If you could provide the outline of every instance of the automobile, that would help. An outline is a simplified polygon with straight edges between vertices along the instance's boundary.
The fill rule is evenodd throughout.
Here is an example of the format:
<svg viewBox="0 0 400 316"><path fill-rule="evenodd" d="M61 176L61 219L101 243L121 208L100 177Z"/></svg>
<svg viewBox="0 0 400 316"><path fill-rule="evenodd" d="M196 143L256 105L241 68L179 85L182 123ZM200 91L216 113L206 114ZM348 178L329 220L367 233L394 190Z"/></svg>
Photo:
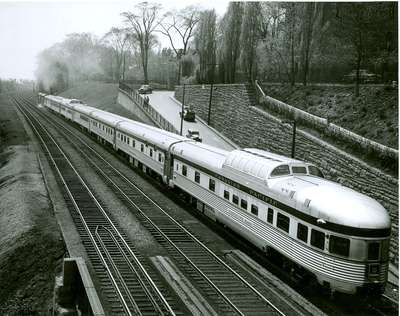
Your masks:
<svg viewBox="0 0 400 316"><path fill-rule="evenodd" d="M150 85L142 85L138 90L139 94L150 94L152 93L152 89Z"/></svg>
<svg viewBox="0 0 400 316"><path fill-rule="evenodd" d="M183 115L183 119L187 121L194 122L195 120L195 111L194 111L188 106L184 106ZM180 115L182 118L182 111L180 111Z"/></svg>
<svg viewBox="0 0 400 316"><path fill-rule="evenodd" d="M202 138L200 136L199 131L191 129L188 129L188 133L187 133L186 137L196 141L198 142L202 142Z"/></svg>
<svg viewBox="0 0 400 316"><path fill-rule="evenodd" d="M376 83L380 81L380 76L376 74L370 73L366 70L364 69L360 69L359 72L359 82L362 83ZM356 70L352 70L349 74L345 75L343 79L346 82L355 82L357 75L357 74Z"/></svg>

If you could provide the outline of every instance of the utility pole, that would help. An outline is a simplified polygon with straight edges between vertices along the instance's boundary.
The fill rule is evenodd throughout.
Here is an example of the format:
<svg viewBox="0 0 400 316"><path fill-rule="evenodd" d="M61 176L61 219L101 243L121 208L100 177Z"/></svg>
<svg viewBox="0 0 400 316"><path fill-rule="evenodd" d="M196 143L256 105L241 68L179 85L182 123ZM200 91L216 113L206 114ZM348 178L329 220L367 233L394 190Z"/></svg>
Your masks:
<svg viewBox="0 0 400 316"><path fill-rule="evenodd" d="M182 100L181 117L180 134L182 136L183 129L183 125L184 111L185 94L185 84L183 84L183 93Z"/></svg>
<svg viewBox="0 0 400 316"><path fill-rule="evenodd" d="M211 111L212 101L213 93L214 75L214 70L211 77L210 93L209 102L208 115L207 124L210 125L211 119ZM212 63L214 64L206 64L209 66L217 66L220 64L216 63Z"/></svg>
<svg viewBox="0 0 400 316"><path fill-rule="evenodd" d="M295 150L296 132L296 121L294 120L285 120L281 122L284 124L292 124L293 128L292 137L291 156L291 158L295 158Z"/></svg>
<svg viewBox="0 0 400 316"><path fill-rule="evenodd" d="M207 124L210 125L211 113L212 98L213 94L213 83L211 83L210 88L210 95L209 100L208 115Z"/></svg>

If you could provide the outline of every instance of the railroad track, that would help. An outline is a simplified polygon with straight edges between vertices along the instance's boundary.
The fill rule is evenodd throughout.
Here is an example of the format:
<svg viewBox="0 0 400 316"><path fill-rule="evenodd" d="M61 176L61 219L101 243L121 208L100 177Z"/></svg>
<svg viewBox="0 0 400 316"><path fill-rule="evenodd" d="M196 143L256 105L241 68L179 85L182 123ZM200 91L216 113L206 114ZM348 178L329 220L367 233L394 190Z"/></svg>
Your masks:
<svg viewBox="0 0 400 316"><path fill-rule="evenodd" d="M148 274L140 259L134 252L134 247L112 221L89 188L55 140L25 105L18 99L14 99L16 105L27 120L38 137L46 155L57 174L57 181L62 185L64 197L80 235L82 242L86 249L92 265L97 274L113 315L176 315L171 307Z"/></svg>
<svg viewBox="0 0 400 316"><path fill-rule="evenodd" d="M207 299L216 309L219 314L259 315L274 314L284 315L299 314L307 314L307 312L297 308L282 297L278 301L275 297L274 303L231 268L203 244L197 238L181 225L130 180L108 162L95 150L91 147L78 135L76 130L65 127L65 120L62 125L54 120L55 116L49 119L43 111L39 111L41 116L51 124L57 124L57 130L62 131L79 152L86 158L93 167L109 184L112 189L130 208L159 243L163 245L178 266ZM25 99L26 104L30 103Z"/></svg>

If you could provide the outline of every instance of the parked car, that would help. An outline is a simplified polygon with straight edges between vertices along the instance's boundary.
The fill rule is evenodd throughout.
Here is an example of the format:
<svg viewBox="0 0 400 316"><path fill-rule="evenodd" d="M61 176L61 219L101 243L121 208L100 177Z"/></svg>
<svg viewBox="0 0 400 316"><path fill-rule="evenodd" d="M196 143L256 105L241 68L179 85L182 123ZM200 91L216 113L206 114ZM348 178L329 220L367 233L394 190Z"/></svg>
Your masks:
<svg viewBox="0 0 400 316"><path fill-rule="evenodd" d="M359 82L362 83L376 83L380 81L380 76L376 74L370 73L366 70L364 69L360 69L359 72ZM346 82L355 82L356 80L357 75L356 70L352 70L349 74L345 75L343 79Z"/></svg>
<svg viewBox="0 0 400 316"><path fill-rule="evenodd" d="M191 129L188 129L188 133L187 133L186 137L194 140L200 142L202 142L202 138L200 136L199 131Z"/></svg>
<svg viewBox="0 0 400 316"><path fill-rule="evenodd" d="M142 85L138 90L139 94L150 94L152 93L152 89L150 85Z"/></svg>
<svg viewBox="0 0 400 316"><path fill-rule="evenodd" d="M188 106L184 106L183 114L183 118L184 120L194 122L195 120L195 111L194 111ZM180 111L180 116L182 116L182 111Z"/></svg>

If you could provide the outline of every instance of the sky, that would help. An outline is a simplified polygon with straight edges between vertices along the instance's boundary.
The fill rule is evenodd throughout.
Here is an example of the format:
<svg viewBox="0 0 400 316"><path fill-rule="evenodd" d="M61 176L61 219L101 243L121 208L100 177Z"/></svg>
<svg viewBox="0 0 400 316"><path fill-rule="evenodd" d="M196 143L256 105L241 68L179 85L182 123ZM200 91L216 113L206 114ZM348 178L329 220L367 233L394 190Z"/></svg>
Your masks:
<svg viewBox="0 0 400 316"><path fill-rule="evenodd" d="M7 2L0 0L0 78L34 79L34 72L36 68L36 56L44 49L64 40L65 35L76 32L89 32L101 37L113 26L122 26L121 12L133 10L134 4L142 1L125 0L113 1L54 1L49 2L37 1L30 2L12 1ZM162 5L165 10L180 9L193 4L198 4L203 8L209 9L214 8L220 17L225 13L229 0L209 0L205 1L195 0L154 0ZM161 45L167 46L168 41L162 38L160 33Z"/></svg>

